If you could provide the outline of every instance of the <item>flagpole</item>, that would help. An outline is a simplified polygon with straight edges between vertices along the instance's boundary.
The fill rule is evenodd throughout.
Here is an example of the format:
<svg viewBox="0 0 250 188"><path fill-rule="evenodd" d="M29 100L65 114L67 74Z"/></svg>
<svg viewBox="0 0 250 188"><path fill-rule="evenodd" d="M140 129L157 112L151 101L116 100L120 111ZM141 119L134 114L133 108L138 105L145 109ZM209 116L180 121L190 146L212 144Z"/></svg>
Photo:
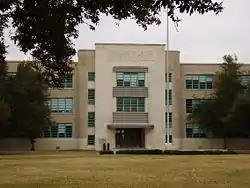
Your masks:
<svg viewBox="0 0 250 188"><path fill-rule="evenodd" d="M166 116L167 120L167 143L168 145L170 140L169 138L170 134L169 117L169 108L170 110L169 105L169 22L168 9L168 5L166 9L167 15L166 22L167 28L167 32L166 43L167 47L166 52L166 66L167 74L166 72L167 79L166 77L167 93L166 95L167 99L167 118Z"/></svg>

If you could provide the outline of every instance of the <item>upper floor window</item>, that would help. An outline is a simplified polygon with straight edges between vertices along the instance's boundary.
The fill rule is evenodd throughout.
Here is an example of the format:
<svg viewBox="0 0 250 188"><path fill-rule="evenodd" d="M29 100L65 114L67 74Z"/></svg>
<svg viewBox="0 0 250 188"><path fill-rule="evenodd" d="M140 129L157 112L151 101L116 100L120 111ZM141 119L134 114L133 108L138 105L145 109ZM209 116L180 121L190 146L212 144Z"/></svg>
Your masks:
<svg viewBox="0 0 250 188"><path fill-rule="evenodd" d="M88 127L95 127L95 112L88 112Z"/></svg>
<svg viewBox="0 0 250 188"><path fill-rule="evenodd" d="M117 97L116 100L116 111L119 112L145 112L145 98L139 97Z"/></svg>
<svg viewBox="0 0 250 188"><path fill-rule="evenodd" d="M168 81L171 82L172 82L172 75L171 71L168 75ZM167 82L167 72L165 75L165 82Z"/></svg>
<svg viewBox="0 0 250 188"><path fill-rule="evenodd" d="M167 129L167 118L169 118L169 128L172 128L172 111L171 113L170 111L168 116L166 111L165 116L165 124Z"/></svg>
<svg viewBox="0 0 250 188"><path fill-rule="evenodd" d="M205 132L202 130L198 124L186 124L186 138L205 138L206 136Z"/></svg>
<svg viewBox="0 0 250 188"><path fill-rule="evenodd" d="M47 100L48 104L51 108L51 112L54 113L72 113L73 111L73 99L71 98L51 98Z"/></svg>
<svg viewBox="0 0 250 188"><path fill-rule="evenodd" d="M212 99L186 99L186 113L192 113L194 107L204 101L210 100Z"/></svg>
<svg viewBox="0 0 250 188"><path fill-rule="evenodd" d="M93 81L91 82L95 81L95 72L88 72L88 81Z"/></svg>
<svg viewBox="0 0 250 188"><path fill-rule="evenodd" d="M95 89L88 89L88 104L93 105L95 104Z"/></svg>
<svg viewBox="0 0 250 188"><path fill-rule="evenodd" d="M144 87L145 85L145 73L143 72L117 72L116 75L116 85L119 87Z"/></svg>
<svg viewBox="0 0 250 188"><path fill-rule="evenodd" d="M71 74L69 75L68 75L63 79L62 84L63 88L73 88L73 75Z"/></svg>
<svg viewBox="0 0 250 188"><path fill-rule="evenodd" d="M168 97L169 97L168 101L169 99L169 105L172 105L172 90L169 90ZM167 88L165 91L165 103L167 106Z"/></svg>
<svg viewBox="0 0 250 188"><path fill-rule="evenodd" d="M213 78L213 75L200 75L196 74L198 75L185 75L185 81L186 89L191 90L205 90L212 89L213 86L212 82Z"/></svg>
<svg viewBox="0 0 250 188"><path fill-rule="evenodd" d="M43 134L43 138L72 138L72 123L55 123L57 124L50 126L52 127L49 127L45 130Z"/></svg>

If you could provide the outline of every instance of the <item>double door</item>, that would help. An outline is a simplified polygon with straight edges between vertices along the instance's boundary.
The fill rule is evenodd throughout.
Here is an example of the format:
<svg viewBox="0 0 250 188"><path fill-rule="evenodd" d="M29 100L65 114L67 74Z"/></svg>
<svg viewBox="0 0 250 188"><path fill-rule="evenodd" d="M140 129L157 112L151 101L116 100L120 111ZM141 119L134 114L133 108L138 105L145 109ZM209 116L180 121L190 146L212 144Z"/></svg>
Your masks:
<svg viewBox="0 0 250 188"><path fill-rule="evenodd" d="M134 128L118 128L120 129L116 129L116 147L119 148L135 148L144 147L145 139L145 131L144 129Z"/></svg>

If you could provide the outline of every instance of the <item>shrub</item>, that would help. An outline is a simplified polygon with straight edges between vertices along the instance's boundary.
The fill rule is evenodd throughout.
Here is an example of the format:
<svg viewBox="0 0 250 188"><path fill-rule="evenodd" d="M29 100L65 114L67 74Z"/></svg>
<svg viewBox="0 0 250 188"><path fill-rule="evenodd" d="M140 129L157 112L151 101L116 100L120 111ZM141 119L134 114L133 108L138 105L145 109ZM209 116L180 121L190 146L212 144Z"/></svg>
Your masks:
<svg viewBox="0 0 250 188"><path fill-rule="evenodd" d="M184 151L178 150L166 150L162 153L164 154L171 155L213 155L230 154L238 154L234 151L226 150L191 150L187 151L189 150Z"/></svg>
<svg viewBox="0 0 250 188"><path fill-rule="evenodd" d="M153 150L119 150L115 153L118 154L128 154L143 155L157 155L162 154L162 150L155 149Z"/></svg>
<svg viewBox="0 0 250 188"><path fill-rule="evenodd" d="M100 150L100 155L113 155L114 153L115 152L108 150L110 151L106 151L102 150L101 152Z"/></svg>

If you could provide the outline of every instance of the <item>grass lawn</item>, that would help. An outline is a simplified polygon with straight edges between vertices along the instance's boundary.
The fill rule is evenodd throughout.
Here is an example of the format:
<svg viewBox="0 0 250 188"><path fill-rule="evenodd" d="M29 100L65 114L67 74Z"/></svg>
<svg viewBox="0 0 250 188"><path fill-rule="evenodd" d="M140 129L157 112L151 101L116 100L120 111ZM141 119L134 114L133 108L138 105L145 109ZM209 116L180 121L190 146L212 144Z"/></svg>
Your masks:
<svg viewBox="0 0 250 188"><path fill-rule="evenodd" d="M10 187L17 188L48 188L52 187L59 188L71 188L75 187L86 188L126 188L139 188L143 187L148 188L178 188L182 187L189 188L219 188L226 187L245 188L250 188L250 155L198 156L113 156L100 156L96 153L88 152L48 152L46 153L40 153L21 155L0 155L0 188L6 188Z"/></svg>

